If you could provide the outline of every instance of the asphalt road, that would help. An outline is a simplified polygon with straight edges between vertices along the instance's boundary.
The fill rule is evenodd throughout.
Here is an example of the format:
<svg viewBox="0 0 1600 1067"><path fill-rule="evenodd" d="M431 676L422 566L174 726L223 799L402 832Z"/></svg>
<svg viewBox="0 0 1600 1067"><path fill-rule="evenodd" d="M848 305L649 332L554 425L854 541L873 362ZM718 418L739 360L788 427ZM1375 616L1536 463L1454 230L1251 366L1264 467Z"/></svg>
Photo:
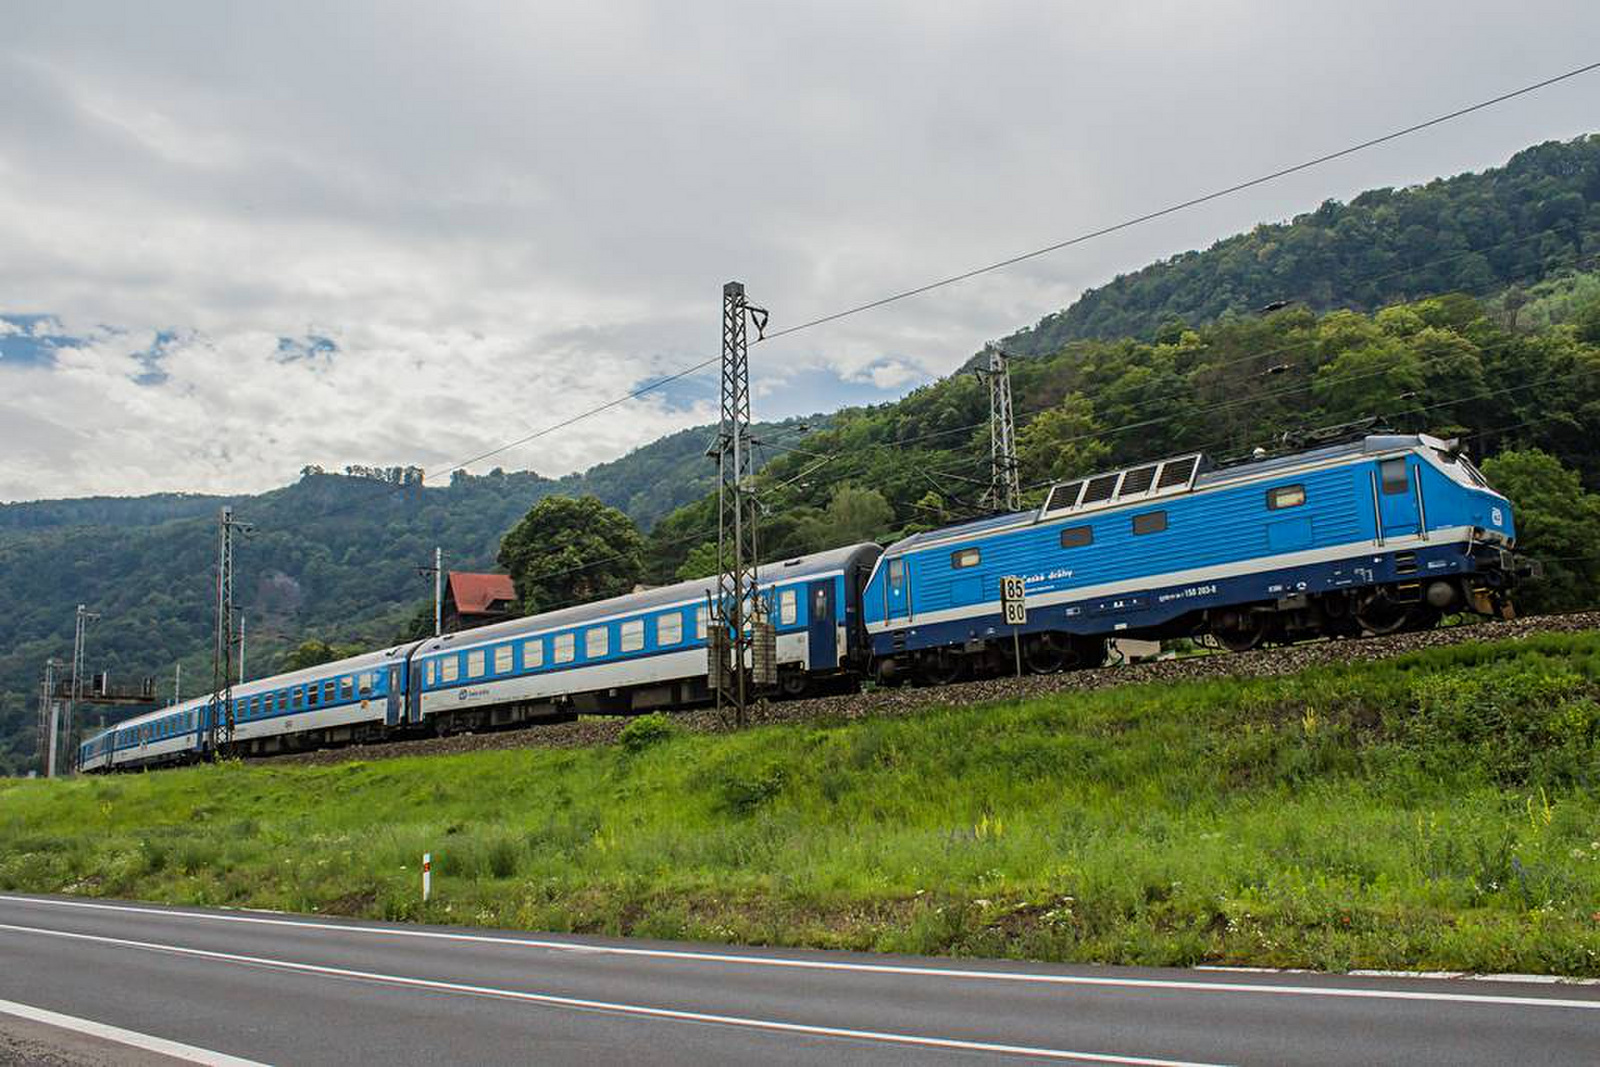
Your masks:
<svg viewBox="0 0 1600 1067"><path fill-rule="evenodd" d="M473 1063L956 1063L1033 1058L1110 1063L1296 1063L1593 1064L1600 1060L1600 987L1536 983L1087 967L756 949L354 922L270 913L163 908L130 903L0 895L0 1063L57 1057L50 1062Z"/></svg>

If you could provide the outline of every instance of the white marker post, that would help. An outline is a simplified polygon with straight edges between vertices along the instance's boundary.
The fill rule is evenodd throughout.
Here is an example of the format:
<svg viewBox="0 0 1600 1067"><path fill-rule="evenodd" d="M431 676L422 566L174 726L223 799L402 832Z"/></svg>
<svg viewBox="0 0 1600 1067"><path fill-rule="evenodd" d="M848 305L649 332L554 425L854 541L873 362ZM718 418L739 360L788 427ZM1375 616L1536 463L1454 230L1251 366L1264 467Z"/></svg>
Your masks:
<svg viewBox="0 0 1600 1067"><path fill-rule="evenodd" d="M422 860L422 900L425 905L431 896L431 853L424 853Z"/></svg>
<svg viewBox="0 0 1600 1067"><path fill-rule="evenodd" d="M1002 599L1005 623L1012 627L1016 673L1019 679L1022 675L1022 657L1020 647L1020 626L1026 625L1025 579L1019 576L1006 576L1001 579Z"/></svg>

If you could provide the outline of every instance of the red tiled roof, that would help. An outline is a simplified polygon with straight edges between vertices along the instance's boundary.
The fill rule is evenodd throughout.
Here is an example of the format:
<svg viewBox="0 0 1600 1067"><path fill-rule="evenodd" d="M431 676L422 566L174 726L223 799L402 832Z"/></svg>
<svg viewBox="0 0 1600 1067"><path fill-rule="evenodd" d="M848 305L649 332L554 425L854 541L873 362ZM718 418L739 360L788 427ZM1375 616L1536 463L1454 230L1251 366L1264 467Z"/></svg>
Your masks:
<svg viewBox="0 0 1600 1067"><path fill-rule="evenodd" d="M477 614L491 611L496 601L515 601L516 595L511 577L503 574L488 574L457 572L448 572L450 596L456 607L457 612L463 614Z"/></svg>

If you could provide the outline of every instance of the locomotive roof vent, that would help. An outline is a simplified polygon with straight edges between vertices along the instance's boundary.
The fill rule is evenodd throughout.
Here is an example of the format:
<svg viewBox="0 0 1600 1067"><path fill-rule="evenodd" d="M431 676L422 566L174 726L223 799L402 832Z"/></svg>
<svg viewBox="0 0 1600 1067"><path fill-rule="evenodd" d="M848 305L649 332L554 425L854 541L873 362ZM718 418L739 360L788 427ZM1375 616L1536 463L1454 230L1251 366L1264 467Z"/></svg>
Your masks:
<svg viewBox="0 0 1600 1067"><path fill-rule="evenodd" d="M1052 488L1040 513L1040 518L1071 511L1083 511L1125 502L1152 498L1188 491L1203 464L1203 454L1194 453L1151 464L1146 464L1096 475L1089 478L1058 484Z"/></svg>

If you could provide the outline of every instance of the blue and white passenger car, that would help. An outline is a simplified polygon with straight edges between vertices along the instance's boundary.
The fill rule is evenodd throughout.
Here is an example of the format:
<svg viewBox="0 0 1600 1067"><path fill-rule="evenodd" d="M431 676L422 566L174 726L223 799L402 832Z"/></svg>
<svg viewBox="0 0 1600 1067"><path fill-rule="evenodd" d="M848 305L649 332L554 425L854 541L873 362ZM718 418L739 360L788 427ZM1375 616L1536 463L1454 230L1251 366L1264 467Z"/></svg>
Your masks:
<svg viewBox="0 0 1600 1067"><path fill-rule="evenodd" d="M621 713L695 705L708 699L708 598L716 582L704 578L417 642L234 686L227 705L208 696L136 716L85 741L79 748L79 769L89 771L153 767L190 761L212 753L259 755L425 733L443 733L570 717L581 712ZM881 550L876 544L861 544L762 566L757 579L775 629L779 686L789 696L852 678L869 658L859 593Z"/></svg>
<svg viewBox="0 0 1600 1067"><path fill-rule="evenodd" d="M862 597L880 679L948 679L970 669L1010 662L1015 632L1027 663L1036 671L1102 662L1107 637L1209 634L1233 650L1304 636L1379 633L1433 625L1444 611L1508 612L1503 592L1519 566L1510 554L1514 532L1511 506L1462 455L1433 437L1384 435L1214 470L1196 453L1056 485L1039 510L999 516L906 538L886 549ZM1008 626L1001 598L1004 578L1021 578L1026 620Z"/></svg>
<svg viewBox="0 0 1600 1067"><path fill-rule="evenodd" d="M691 705L708 699L708 596L715 591L715 580L703 578L452 634L425 642L412 658L409 720L446 732L587 712L623 713ZM779 687L790 696L843 676L865 664L866 652L859 591L881 550L876 544L860 544L762 566L757 580L775 630Z"/></svg>

